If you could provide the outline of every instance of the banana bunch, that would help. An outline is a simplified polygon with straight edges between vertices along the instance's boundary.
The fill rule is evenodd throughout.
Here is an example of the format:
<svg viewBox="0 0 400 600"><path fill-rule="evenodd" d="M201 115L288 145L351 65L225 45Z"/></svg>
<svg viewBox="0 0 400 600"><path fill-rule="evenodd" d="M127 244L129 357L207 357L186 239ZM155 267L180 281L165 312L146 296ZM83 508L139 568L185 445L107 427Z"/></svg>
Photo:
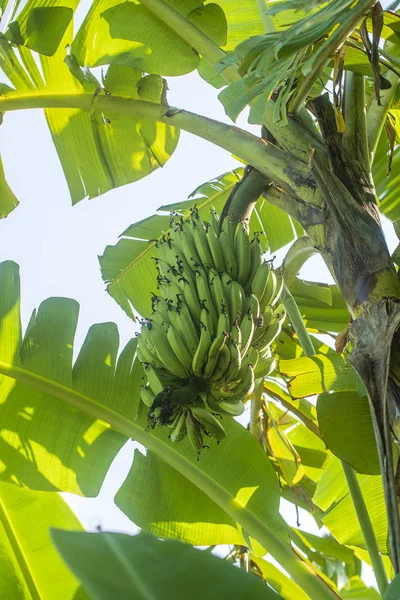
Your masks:
<svg viewBox="0 0 400 600"><path fill-rule="evenodd" d="M148 383L142 387L142 400L149 408L149 422L151 426L166 425L171 428L170 439L176 443L187 435L194 450L200 452L205 434L220 440L226 435L223 426L213 414L239 416L244 410L243 400L252 393L256 380L271 373L276 365L270 346L279 333L286 316L284 307L278 303L283 281L262 258L262 249L256 234L251 241L243 223L234 224L227 217L223 222L220 233L218 215L211 211L209 224L203 222L194 208L188 221L171 219L172 235L157 242L158 257L154 258L158 273L158 293L152 297L153 312L150 319L143 322L138 342L137 354L145 370Z"/></svg>

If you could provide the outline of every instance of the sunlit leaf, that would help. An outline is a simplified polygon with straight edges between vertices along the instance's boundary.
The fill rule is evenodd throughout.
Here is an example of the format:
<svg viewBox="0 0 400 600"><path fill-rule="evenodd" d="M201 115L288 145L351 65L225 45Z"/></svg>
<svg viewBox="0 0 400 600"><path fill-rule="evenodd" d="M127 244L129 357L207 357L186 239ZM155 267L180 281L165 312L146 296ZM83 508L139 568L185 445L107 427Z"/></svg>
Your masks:
<svg viewBox="0 0 400 600"><path fill-rule="evenodd" d="M61 527L65 529L81 530L81 524L60 496L56 493L35 492L21 489L1 482L0 487L0 570L1 592L3 597L12 600L31 598L52 598L56 600L73 600L79 587L79 583L64 564L51 542L48 527ZM87 594L81 594L80 600L88 599Z"/></svg>
<svg viewBox="0 0 400 600"><path fill-rule="evenodd" d="M149 73L167 75L181 75L194 70L199 65L199 56L178 34L173 31L160 19L136 0L130 2L106 0L96 0L92 5L72 44L72 50L81 66L87 65L91 67L119 62ZM226 23L223 11L215 4L204 5L200 0L172 0L168 2L180 13L202 30L218 44L224 44L226 37Z"/></svg>
<svg viewBox="0 0 400 600"><path fill-rule="evenodd" d="M262 558L251 555L250 560L257 566L266 582L285 600L292 600L296 597L296 600L308 600L309 596L303 592L303 591L295 582L290 579L279 569L274 565Z"/></svg>
<svg viewBox="0 0 400 600"><path fill-rule="evenodd" d="M279 367L281 373L290 379L288 385L288 389L291 395L296 398L301 398L316 394L320 394L323 392L345 390L351 391L357 389L357 376L350 364L343 356L335 354L327 355L318 354L310 357L303 357L291 360L280 360Z"/></svg>
<svg viewBox="0 0 400 600"><path fill-rule="evenodd" d="M349 464L359 473L376 475L380 474L380 469L369 405L366 397L361 398L356 392L346 392L342 391L329 394L321 394L318 398L317 407L319 427L324 440L334 454Z"/></svg>

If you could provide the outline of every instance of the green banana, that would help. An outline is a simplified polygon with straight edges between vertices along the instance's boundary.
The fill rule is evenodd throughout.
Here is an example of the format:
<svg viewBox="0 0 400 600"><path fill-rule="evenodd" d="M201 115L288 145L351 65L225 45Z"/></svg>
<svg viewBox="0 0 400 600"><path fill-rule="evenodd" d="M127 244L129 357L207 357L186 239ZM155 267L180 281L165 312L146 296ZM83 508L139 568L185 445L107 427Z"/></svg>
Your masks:
<svg viewBox="0 0 400 600"><path fill-rule="evenodd" d="M230 313L232 321L233 322L241 315L242 311L242 302L244 291L241 285L236 281L232 280L229 285L230 293Z"/></svg>
<svg viewBox="0 0 400 600"><path fill-rule="evenodd" d="M192 228L193 234L193 238L196 245L196 249L203 267L213 267L214 263L213 258L211 253L207 234L202 222L200 218L196 221L193 221L194 227Z"/></svg>
<svg viewBox="0 0 400 600"><path fill-rule="evenodd" d="M150 387L155 396L159 395L164 390L166 386L164 381L158 370L148 366L145 370Z"/></svg>
<svg viewBox="0 0 400 600"><path fill-rule="evenodd" d="M264 311L260 316L258 320L253 334L252 345L260 339L271 322L273 312L270 306L267 306Z"/></svg>
<svg viewBox="0 0 400 600"><path fill-rule="evenodd" d="M224 295L224 290L221 279L218 274L214 271L210 269L209 274L209 286L217 312L222 311L227 313L229 309Z"/></svg>
<svg viewBox="0 0 400 600"><path fill-rule="evenodd" d="M219 229L219 217L217 211L213 208L211 209L210 210L210 214L209 223L210 227L218 237Z"/></svg>
<svg viewBox="0 0 400 600"><path fill-rule="evenodd" d="M169 313L171 326L175 328L176 331L182 339L192 358L198 346L199 338L195 325L185 304L181 304L179 312L176 308L172 307Z"/></svg>
<svg viewBox="0 0 400 600"><path fill-rule="evenodd" d="M209 394L207 394L207 404L211 410L215 412L223 415L236 416L240 416L244 411L244 404L240 401L235 404L227 402L219 397L218 391L211 389Z"/></svg>
<svg viewBox="0 0 400 600"><path fill-rule="evenodd" d="M160 360L164 365L164 367L178 377L184 379L188 377L188 373L172 350L167 337L167 332L165 328L155 323L149 331L151 340L156 349L157 355Z"/></svg>
<svg viewBox="0 0 400 600"><path fill-rule="evenodd" d="M243 287L248 278L250 267L250 247L249 236L243 223L238 223L234 236L234 248L236 260L238 268L237 277L238 281Z"/></svg>
<svg viewBox="0 0 400 600"><path fill-rule="evenodd" d="M209 349L211 345L211 338L210 333L207 327L203 326L201 329L200 340L192 361L192 370L194 374L198 377L202 377L203 370L204 364L207 358Z"/></svg>
<svg viewBox="0 0 400 600"><path fill-rule="evenodd" d="M187 432L186 420L187 414L186 415L187 410L183 408L179 414L178 412L178 416L173 425L172 432L171 430L170 438L172 442L178 442L182 440L186 436Z"/></svg>
<svg viewBox="0 0 400 600"><path fill-rule="evenodd" d="M246 281L243 287L247 293L252 287L255 276L262 263L262 258L263 252L257 235L256 233L250 243L250 267Z"/></svg>
<svg viewBox="0 0 400 600"><path fill-rule="evenodd" d="M259 359L258 363L255 368L254 373L255 379L265 377L271 374L274 370L276 366L276 359L273 357L269 357L265 358Z"/></svg>
<svg viewBox="0 0 400 600"><path fill-rule="evenodd" d="M188 266L190 271L194 270L196 265L200 264L200 258L198 254L195 242L193 237L192 230L188 223L185 223L182 228L178 232L178 238L182 253L184 255L186 263Z"/></svg>
<svg viewBox="0 0 400 600"><path fill-rule="evenodd" d="M213 265L217 272L222 273L225 269L225 264L224 257L221 246L220 241L212 227L210 226L207 231L207 239L209 247L213 262Z"/></svg>
<svg viewBox="0 0 400 600"><path fill-rule="evenodd" d="M260 311L263 312L267 305L271 305L274 298L275 291L277 286L277 282L275 273L270 269L265 289L263 295L259 301L260 305Z"/></svg>
<svg viewBox="0 0 400 600"><path fill-rule="evenodd" d="M254 368L255 370L256 368L260 357L257 349L253 347L251 347L248 353L248 358L249 364L252 364Z"/></svg>
<svg viewBox="0 0 400 600"><path fill-rule="evenodd" d="M278 301L281 295L283 289L284 281L280 269L278 269L274 272L276 279L276 284L274 294L271 303L273 305L275 305Z"/></svg>
<svg viewBox="0 0 400 600"><path fill-rule="evenodd" d="M222 348L218 357L218 360L213 373L209 380L212 382L216 382L223 381L231 359L231 353L229 348L226 343Z"/></svg>
<svg viewBox="0 0 400 600"><path fill-rule="evenodd" d="M254 320L256 322L260 315L260 307L258 299L255 294L251 293L249 293L246 297L246 308L245 312L248 312L250 310Z"/></svg>
<svg viewBox="0 0 400 600"><path fill-rule="evenodd" d="M273 313L273 317L278 319L279 320L281 324L283 324L286 318L286 310L283 304L279 304Z"/></svg>
<svg viewBox="0 0 400 600"><path fill-rule="evenodd" d="M220 335L215 338L210 347L206 364L204 369L204 373L203 375L204 379L208 379L213 373L220 353L227 340L227 334L224 330Z"/></svg>
<svg viewBox="0 0 400 600"><path fill-rule="evenodd" d="M235 381L237 378L240 370L241 364L241 354L238 346L232 339L230 342L230 347L231 359L229 365L228 371L227 371L225 379L228 381Z"/></svg>
<svg viewBox="0 0 400 600"><path fill-rule="evenodd" d="M226 432L219 420L203 406L198 406L194 405L191 409L192 416L198 421L200 425L204 430L207 433L212 437L218 440L223 440L226 436Z"/></svg>
<svg viewBox="0 0 400 600"><path fill-rule="evenodd" d="M219 397L226 402L231 403L236 403L242 400L251 393L254 389L255 383L254 372L254 368L249 363L244 375L240 381L235 385L229 388L226 386L219 390Z"/></svg>
<svg viewBox="0 0 400 600"><path fill-rule="evenodd" d="M236 319L236 320L232 326L230 332L231 330L231 338L232 342L235 342L239 349L241 349L242 343L242 333L239 324L239 319Z"/></svg>
<svg viewBox="0 0 400 600"><path fill-rule="evenodd" d="M251 283L251 289L253 294L258 298L259 302L261 302L265 292L270 274L270 266L268 262L262 262L258 268Z"/></svg>
<svg viewBox="0 0 400 600"><path fill-rule="evenodd" d="M230 328L229 321L226 313L225 312L221 312L219 316L217 325L216 336L217 336L223 332L229 332Z"/></svg>
<svg viewBox="0 0 400 600"><path fill-rule="evenodd" d="M149 385L147 386L141 386L141 398L144 403L147 407L151 408L153 404L155 399L155 395L151 389Z"/></svg>
<svg viewBox="0 0 400 600"><path fill-rule="evenodd" d="M205 307L208 311L212 319L213 325L213 331L216 330L218 317L216 312L218 309L214 305L208 282L206 273L204 271L204 275L199 271L196 275L196 281L197 291L199 299L201 305Z"/></svg>
<svg viewBox="0 0 400 600"><path fill-rule="evenodd" d="M282 326L278 319L273 318L269 325L266 329L264 333L253 345L258 348L260 352L261 351L272 343L279 334Z"/></svg>
<svg viewBox="0 0 400 600"><path fill-rule="evenodd" d="M139 359L140 361L148 364L157 368L162 368L165 366L159 358L157 354L153 354L145 344L142 336L139 336L138 345Z"/></svg>
<svg viewBox="0 0 400 600"><path fill-rule="evenodd" d="M185 343L185 339L180 335L174 327L169 327L167 333L167 338L170 345L175 355L180 362L187 371L191 374L192 362L192 356Z"/></svg>
<svg viewBox="0 0 400 600"><path fill-rule="evenodd" d="M178 283L182 287L183 296L191 316L192 320L198 321L200 317L201 307L196 290L196 287L186 281L183 281Z"/></svg>
<svg viewBox="0 0 400 600"><path fill-rule="evenodd" d="M220 245L221 246L224 259L225 267L224 271L233 279L236 279L238 270L233 244L228 235L228 234L222 231L219 237ZM225 218L224 224L226 220Z"/></svg>
<svg viewBox="0 0 400 600"><path fill-rule="evenodd" d="M202 451L203 447L203 439L201 429L198 421L193 418L189 409L186 414L186 425L188 437L191 444L193 448L198 454Z"/></svg>
<svg viewBox="0 0 400 600"><path fill-rule="evenodd" d="M242 342L241 349L241 353L242 357L247 353L251 344L253 336L254 330L254 321L253 316L250 311L243 318L240 324L241 336Z"/></svg>

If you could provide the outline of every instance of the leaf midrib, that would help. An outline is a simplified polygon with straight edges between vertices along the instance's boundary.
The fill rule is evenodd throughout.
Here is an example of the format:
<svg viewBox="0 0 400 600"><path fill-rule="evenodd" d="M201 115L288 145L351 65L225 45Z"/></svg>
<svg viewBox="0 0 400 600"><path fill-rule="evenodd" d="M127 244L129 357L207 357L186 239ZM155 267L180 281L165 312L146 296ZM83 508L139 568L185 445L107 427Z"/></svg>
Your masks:
<svg viewBox="0 0 400 600"><path fill-rule="evenodd" d="M5 506L0 493L0 521L3 526L15 556L17 562L23 576L28 589L33 600L41 600L41 596L38 589L22 547L18 540L18 537L10 520Z"/></svg>

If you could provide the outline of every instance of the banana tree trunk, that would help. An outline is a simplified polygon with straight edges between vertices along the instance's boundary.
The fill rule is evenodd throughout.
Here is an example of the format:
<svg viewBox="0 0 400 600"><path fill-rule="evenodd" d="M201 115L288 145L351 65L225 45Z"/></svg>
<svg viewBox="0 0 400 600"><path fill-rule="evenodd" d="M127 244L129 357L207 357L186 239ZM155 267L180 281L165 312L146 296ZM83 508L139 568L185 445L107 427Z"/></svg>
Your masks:
<svg viewBox="0 0 400 600"><path fill-rule="evenodd" d="M324 151L319 147L314 150L311 159L311 168L314 180L310 185L316 185L324 200L323 207L307 205L301 199L288 196L273 186L272 182L252 168L246 170L245 177L232 193L225 211L236 218L249 218L260 190L264 187L264 197L290 214L299 221L324 259L342 294L351 315L351 324L348 330L348 340L351 344L350 361L363 382L369 401L381 466L389 524L389 543L392 562L396 573L400 571L400 529L392 450L392 434L400 413L400 282L389 253L381 226L372 178L365 160L366 131L355 118L352 140L350 128L346 136L337 132L334 110L327 95L318 98L310 104L319 124L324 144Z"/></svg>

